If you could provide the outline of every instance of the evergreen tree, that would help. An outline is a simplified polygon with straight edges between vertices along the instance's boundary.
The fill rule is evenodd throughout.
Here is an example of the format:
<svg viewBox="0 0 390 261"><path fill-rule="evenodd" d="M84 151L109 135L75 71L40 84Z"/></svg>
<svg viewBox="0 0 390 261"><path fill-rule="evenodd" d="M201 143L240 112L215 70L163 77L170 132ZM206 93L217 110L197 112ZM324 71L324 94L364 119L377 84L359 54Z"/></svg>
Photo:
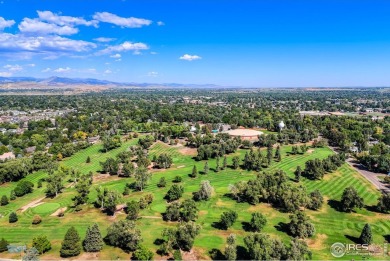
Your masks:
<svg viewBox="0 0 390 261"><path fill-rule="evenodd" d="M300 166L298 166L294 173L295 177L295 179L298 183L299 182L302 174L302 170Z"/></svg>
<svg viewBox="0 0 390 261"><path fill-rule="evenodd" d="M86 160L86 163L91 163L91 159L89 155Z"/></svg>
<svg viewBox="0 0 390 261"><path fill-rule="evenodd" d="M80 237L76 229L72 226L73 227L70 227L65 235L64 239L61 246L60 252L60 256L63 257L70 257L79 255L81 251Z"/></svg>
<svg viewBox="0 0 390 261"><path fill-rule="evenodd" d="M240 160L238 156L234 156L232 160L233 166L232 164L233 168L234 169L238 169L240 162Z"/></svg>
<svg viewBox="0 0 390 261"><path fill-rule="evenodd" d="M365 225L360 236L359 240L361 244L366 244L370 245L373 241L373 237L370 225L369 224L365 224Z"/></svg>
<svg viewBox="0 0 390 261"><path fill-rule="evenodd" d="M222 169L226 169L227 167L227 158L225 154L223 161Z"/></svg>
<svg viewBox="0 0 390 261"><path fill-rule="evenodd" d="M157 187L165 187L166 185L166 181L165 177L161 177L158 183L157 182Z"/></svg>
<svg viewBox="0 0 390 261"><path fill-rule="evenodd" d="M32 242L32 246L37 249L38 253L41 254L42 254L50 250L51 248L51 244L50 242L45 235L39 235L41 236L34 237Z"/></svg>
<svg viewBox="0 0 390 261"><path fill-rule="evenodd" d="M277 146L275 153L275 156L276 160L280 162L281 160L281 155L280 146Z"/></svg>
<svg viewBox="0 0 390 261"><path fill-rule="evenodd" d="M3 238L0 240L0 253L8 250L7 245L8 247L9 242L8 244L8 241Z"/></svg>
<svg viewBox="0 0 390 261"><path fill-rule="evenodd" d="M232 261L236 260L237 256L237 252L236 247L237 249L236 242L236 238L234 234L230 234L227 239L227 244L225 248L225 256L226 260Z"/></svg>
<svg viewBox="0 0 390 261"><path fill-rule="evenodd" d="M39 261L39 255L38 250L34 247L30 248L25 250L25 254L22 258L22 261Z"/></svg>
<svg viewBox="0 0 390 261"><path fill-rule="evenodd" d="M197 177L198 172L196 166L197 165L194 165L192 171L191 175L189 175L193 178Z"/></svg>
<svg viewBox="0 0 390 261"><path fill-rule="evenodd" d="M95 223L87 228L86 234L85 238L83 242L83 247L86 252L99 252L103 247L103 240L98 225Z"/></svg>
<svg viewBox="0 0 390 261"><path fill-rule="evenodd" d="M205 162L207 163L205 163L203 172L204 174L208 174L209 170L209 168L208 161Z"/></svg>
<svg viewBox="0 0 390 261"><path fill-rule="evenodd" d="M3 195L1 199L0 204L2 206L8 205L9 203L9 201L6 195Z"/></svg>
<svg viewBox="0 0 390 261"><path fill-rule="evenodd" d="M221 157L217 156L216 161L216 165L215 172L219 172L220 170L220 158Z"/></svg>
<svg viewBox="0 0 390 261"><path fill-rule="evenodd" d="M10 200L15 200L16 199L16 195L14 190L11 190L10 195Z"/></svg>
<svg viewBox="0 0 390 261"><path fill-rule="evenodd" d="M11 212L9 216L9 223L14 223L18 221L18 217L16 213L15 212Z"/></svg>

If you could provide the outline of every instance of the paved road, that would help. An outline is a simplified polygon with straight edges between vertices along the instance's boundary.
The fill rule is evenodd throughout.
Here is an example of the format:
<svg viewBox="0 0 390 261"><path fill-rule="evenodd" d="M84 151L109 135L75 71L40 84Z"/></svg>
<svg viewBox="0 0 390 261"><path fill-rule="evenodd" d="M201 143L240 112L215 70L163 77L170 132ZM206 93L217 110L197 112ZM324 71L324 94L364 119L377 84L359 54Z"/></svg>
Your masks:
<svg viewBox="0 0 390 261"><path fill-rule="evenodd" d="M383 192L388 193L390 193L390 187L384 183L378 178L381 176L386 176L385 174L381 174L373 172L368 170L363 166L359 164L356 160L352 158L347 158L346 162L355 169L369 181L378 189Z"/></svg>
<svg viewBox="0 0 390 261"><path fill-rule="evenodd" d="M376 173L368 170L363 166L358 163L358 161L352 158L348 158L347 160L346 158L346 162L363 176L370 182L379 190L385 193L390 193L390 186L387 185L382 182L379 178L380 177L387 176L384 174ZM338 153L337 148L329 146L335 153Z"/></svg>

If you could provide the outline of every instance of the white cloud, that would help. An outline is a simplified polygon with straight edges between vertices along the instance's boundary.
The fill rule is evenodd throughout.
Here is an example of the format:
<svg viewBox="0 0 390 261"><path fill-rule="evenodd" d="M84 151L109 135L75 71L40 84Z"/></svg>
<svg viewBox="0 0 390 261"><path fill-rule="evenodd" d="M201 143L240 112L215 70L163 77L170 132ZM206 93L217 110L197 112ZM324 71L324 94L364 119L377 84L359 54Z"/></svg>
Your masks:
<svg viewBox="0 0 390 261"><path fill-rule="evenodd" d="M12 73L8 72L1 72L0 70L0 77L8 77L12 76Z"/></svg>
<svg viewBox="0 0 390 261"><path fill-rule="evenodd" d="M91 50L92 48L96 48L96 44L80 40L74 40L66 38L59 36L53 36L49 35L36 37L19 34L0 33L0 53L3 52L18 52L36 54L43 54L48 57L53 56L58 56L65 53L83 52Z"/></svg>
<svg viewBox="0 0 390 261"><path fill-rule="evenodd" d="M76 25L94 26L97 27L98 23L99 22L95 20L87 21L83 18L79 17L66 16L62 16L54 13L50 11L37 11L40 20L55 24L62 26L70 26L72 27Z"/></svg>
<svg viewBox="0 0 390 261"><path fill-rule="evenodd" d="M97 20L101 22L109 23L114 24L118 26L129 28L139 28L143 26L147 26L151 24L152 22L153 21L141 18L130 17L128 18L121 17L111 13L107 12L98 12L93 15L93 19Z"/></svg>
<svg viewBox="0 0 390 261"><path fill-rule="evenodd" d="M9 64L2 67L5 69L6 69L11 72L16 72L21 71L24 69L19 65L9 65Z"/></svg>
<svg viewBox="0 0 390 261"><path fill-rule="evenodd" d="M152 78L158 77L159 73L158 75L158 72L150 71L152 72L148 72L147 76L150 77L154 77Z"/></svg>
<svg viewBox="0 0 390 261"><path fill-rule="evenodd" d="M6 20L2 17L0 17L0 30L4 30L2 29L13 26L15 23L15 21L13 20Z"/></svg>
<svg viewBox="0 0 390 261"><path fill-rule="evenodd" d="M107 54L115 52L136 51L146 50L150 48L145 44L140 42L138 43L134 43L126 41L126 42L123 43L119 45L110 46L105 49L104 49L97 53L101 55L103 54Z"/></svg>
<svg viewBox="0 0 390 261"><path fill-rule="evenodd" d="M164 26L166 24L164 22L160 21L158 21L157 24L159 26Z"/></svg>
<svg viewBox="0 0 390 261"><path fill-rule="evenodd" d="M44 69L40 72L47 73L45 72L50 72L51 70L51 68L48 68Z"/></svg>
<svg viewBox="0 0 390 261"><path fill-rule="evenodd" d="M150 54L155 55L158 53L153 51L151 52L150 53Z"/></svg>
<svg viewBox="0 0 390 261"><path fill-rule="evenodd" d="M118 59L121 58L121 54L117 53L118 54L111 55L110 58L114 58Z"/></svg>
<svg viewBox="0 0 390 261"><path fill-rule="evenodd" d="M54 72L61 73L65 73L71 71L71 69L72 68L68 67L63 68L62 67L55 69Z"/></svg>
<svg viewBox="0 0 390 261"><path fill-rule="evenodd" d="M53 34L64 35L72 35L78 33L79 31L78 29L68 25L62 26L61 26L54 24L43 22L37 19L24 18L22 22L18 25L20 32L28 34L41 35Z"/></svg>
<svg viewBox="0 0 390 261"><path fill-rule="evenodd" d="M112 71L108 69L104 71L104 74L111 74L112 72Z"/></svg>
<svg viewBox="0 0 390 261"><path fill-rule="evenodd" d="M115 60L115 62L119 62L123 60L122 59L119 59Z"/></svg>
<svg viewBox="0 0 390 261"><path fill-rule="evenodd" d="M28 64L25 66L31 67L35 67L37 65L33 63L32 64Z"/></svg>
<svg viewBox="0 0 390 261"><path fill-rule="evenodd" d="M107 42L115 41L117 39L115 38L99 37L92 40L94 40L94 41L106 43Z"/></svg>
<svg viewBox="0 0 390 261"><path fill-rule="evenodd" d="M193 55L185 54L178 59L183 60L190 61L197 60L201 59L203 58L197 55Z"/></svg>

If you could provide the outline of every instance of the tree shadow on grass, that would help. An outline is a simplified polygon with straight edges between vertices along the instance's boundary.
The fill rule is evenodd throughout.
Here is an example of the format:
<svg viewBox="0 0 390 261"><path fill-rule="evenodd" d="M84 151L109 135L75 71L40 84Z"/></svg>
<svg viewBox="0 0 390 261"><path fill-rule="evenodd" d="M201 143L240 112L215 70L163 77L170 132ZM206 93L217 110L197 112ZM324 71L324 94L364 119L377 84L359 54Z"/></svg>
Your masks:
<svg viewBox="0 0 390 261"><path fill-rule="evenodd" d="M250 259L247 249L244 247L239 245L236 249L237 249L237 260L250 260Z"/></svg>
<svg viewBox="0 0 390 261"><path fill-rule="evenodd" d="M166 241L164 239L160 239L158 238L154 240L153 244L156 245L161 245Z"/></svg>
<svg viewBox="0 0 390 261"><path fill-rule="evenodd" d="M289 235L290 235L288 227L288 224L283 222L279 222L278 224L274 226L278 231L283 232Z"/></svg>
<svg viewBox="0 0 390 261"><path fill-rule="evenodd" d="M246 221L242 222L241 221L242 227L244 230L244 231L248 232L252 232L253 230L249 222L244 222Z"/></svg>
<svg viewBox="0 0 390 261"><path fill-rule="evenodd" d="M209 251L209 254L212 260L226 260L225 256L224 255L219 249L214 248Z"/></svg>
<svg viewBox="0 0 390 261"><path fill-rule="evenodd" d="M329 199L331 200L328 200L327 204L332 208L338 211L342 211L341 210L340 204L341 205L340 201Z"/></svg>
<svg viewBox="0 0 390 261"><path fill-rule="evenodd" d="M369 211L372 212L381 213L378 209L376 205L370 205L372 206L365 205L364 208Z"/></svg>
<svg viewBox="0 0 390 261"><path fill-rule="evenodd" d="M352 236L348 235L344 235L346 238L350 240L356 244L360 244L361 243L359 238L357 237Z"/></svg>
<svg viewBox="0 0 390 261"><path fill-rule="evenodd" d="M389 243L390 243L390 233L389 235L385 235L383 236L385 240Z"/></svg>
<svg viewBox="0 0 390 261"><path fill-rule="evenodd" d="M211 225L212 227L220 230L226 230L228 229L219 222L213 222Z"/></svg>

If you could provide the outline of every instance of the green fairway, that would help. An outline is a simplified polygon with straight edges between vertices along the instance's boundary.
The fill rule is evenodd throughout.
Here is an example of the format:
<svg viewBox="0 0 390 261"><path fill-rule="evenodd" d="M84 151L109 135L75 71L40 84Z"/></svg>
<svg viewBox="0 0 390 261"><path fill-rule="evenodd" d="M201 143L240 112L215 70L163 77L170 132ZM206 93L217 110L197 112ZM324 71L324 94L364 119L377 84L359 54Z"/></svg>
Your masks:
<svg viewBox="0 0 390 261"><path fill-rule="evenodd" d="M267 204L251 205L247 203L238 203L227 196L229 185L239 181L253 179L257 173L240 169L234 170L229 167L217 173L213 171L217 163L215 159L209 160L210 172L206 175L199 174L195 179L188 176L196 164L198 171L202 171L206 161L195 161L183 145L171 146L157 141L149 150L150 158L165 152L173 157L173 166L167 170L152 170L152 179L143 192L133 192L123 198L123 202L137 200L147 193L153 193L154 202L147 208L141 211L142 218L136 222L142 233L144 244L155 252L159 246L154 244L155 240L161 237L161 231L166 227L176 226L176 222L164 222L160 216L166 209L165 195L172 183L175 176L181 176L184 189L183 199L192 198L192 192L198 191L201 180L209 180L215 191L210 201L197 203L199 210L199 217L197 221L202 227L201 233L195 240L194 250L201 259L209 259L209 251L216 249L223 251L227 236L231 233L236 233L239 246L244 246L243 237L249 233L243 230L243 222L248 222L253 212L258 211L264 214L269 221L263 231L288 243L291 237L279 229L280 225L289 222L289 213L283 213ZM306 240L313 253L313 259L334 259L329 252L330 247L334 242L352 243L353 237L358 237L365 223L370 223L374 234L374 241L379 244L383 242L385 235L390 235L390 225L385 215L369 211L365 208L353 213L343 213L336 210L326 201L331 200L339 200L345 187L353 186L364 199L366 205L371 206L375 204L380 194L372 185L345 163L334 173L326 174L323 180L316 181L304 179L300 182L305 185L308 192L319 189L326 200L320 211L305 210L315 224L316 232L314 237ZM19 222L9 225L8 216L0 219L0 235L13 243L25 243L30 244L33 237L42 234L48 235L54 248L41 258L58 258L60 245L66 231L72 224L76 227L83 239L87 226L94 222L98 223L104 236L110 223L127 217L121 211L113 217L107 216L90 204L84 207L82 211L76 212L71 208L72 198L75 194L74 188L68 187L58 197L51 199L45 198L42 204L22 212L18 210ZM99 162L126 149L138 141L134 139L123 143L121 147L106 153L100 152L102 146L97 144L77 153L61 163L66 166L77 169L84 173L91 171L96 175L100 167ZM290 178L294 177L293 173L297 166L303 167L307 159L324 158L333 153L329 148L310 149L306 154L288 155L292 146L282 146L282 162L274 162L266 171L284 170ZM102 186L122 192L126 183L133 182L134 178L120 178L113 176L106 179L97 180L92 186L89 203L93 202L97 196L94 187ZM36 189L33 193L17 199L7 206L0 207L0 213L7 215L11 211L15 211L32 201L44 196L44 188ZM232 227L225 231L214 228L213 223L218 221L222 212L233 209L238 212L238 219ZM98 258L103 259L128 259L129 255L120 250L105 246ZM34 214L40 214L43 219L41 224L32 227L31 222ZM63 206L68 208L64 217L49 216ZM238 154L242 160L247 150L240 150L228 156L228 164L232 164L232 157ZM46 175L42 171L25 178L35 182ZM164 188L158 188L157 183L161 177L165 177L168 185ZM15 184L1 185L1 192L8 193ZM89 155L92 163L84 163ZM5 257L17 257L11 254L4 254Z"/></svg>

